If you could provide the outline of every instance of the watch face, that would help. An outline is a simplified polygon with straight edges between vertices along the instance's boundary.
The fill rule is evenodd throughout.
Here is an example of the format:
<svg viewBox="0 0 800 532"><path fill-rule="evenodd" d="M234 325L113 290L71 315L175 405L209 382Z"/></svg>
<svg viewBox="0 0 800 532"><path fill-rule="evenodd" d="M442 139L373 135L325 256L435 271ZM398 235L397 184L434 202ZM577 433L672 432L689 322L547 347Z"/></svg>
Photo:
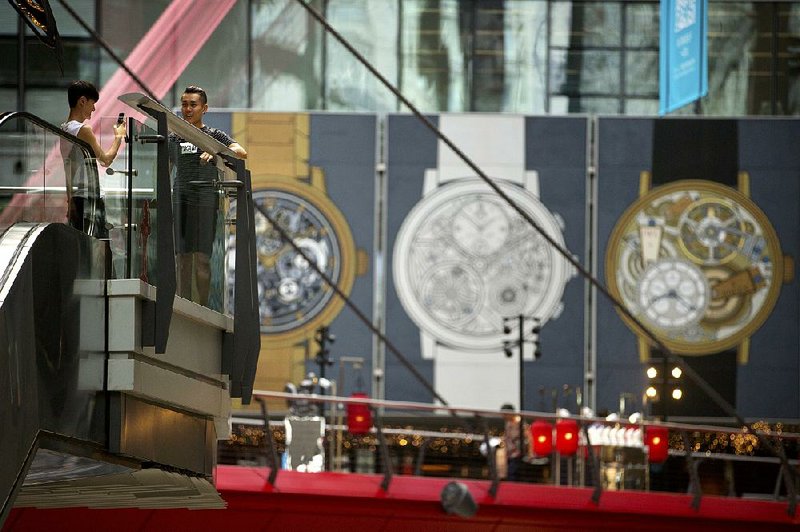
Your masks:
<svg viewBox="0 0 800 532"><path fill-rule="evenodd" d="M762 211L748 198L734 189L710 181L684 180L657 187L636 201L620 218L609 239L606 258L606 274L609 290L625 304L627 309L670 349L680 354L700 354L715 353L738 345L764 322L776 302L783 276L783 258L775 231ZM622 314L626 323L640 335L642 330L631 320Z"/></svg>
<svg viewBox="0 0 800 532"><path fill-rule="evenodd" d="M709 298L709 287L702 270L690 262L672 257L668 257L651 262L642 274L638 285L638 303L648 324L664 329L681 329L695 325L700 322L708 306Z"/></svg>
<svg viewBox="0 0 800 532"><path fill-rule="evenodd" d="M402 305L417 325L441 342L456 347L481 350L499 349L507 335L503 334L503 318L521 315L539 318L542 323L552 316L558 306L571 270L568 263L516 212L482 181L466 179L448 183L427 196L410 212L399 231L394 249L393 267L394 281ZM555 240L563 245L563 237L558 222L534 195L513 184L501 182L502 189Z"/></svg>
<svg viewBox="0 0 800 532"><path fill-rule="evenodd" d="M310 329L315 329L335 312L341 308L341 303L324 279L301 254L285 241L260 210L262 210L291 237L294 243L330 279L347 293L352 286L354 249L350 232L340 212L319 192L306 185L287 180L275 183L274 187L254 191L258 298L262 334L281 337L302 331L302 337ZM236 254L229 252L227 258L231 276Z"/></svg>
<svg viewBox="0 0 800 532"><path fill-rule="evenodd" d="M324 280L305 258L287 243L282 242L280 234L267 220L262 213L256 210L256 238L258 293L259 308L263 333L281 332L305 324L321 311L333 295L333 291L326 286ZM330 223L317 208L302 197L279 190L268 191L262 190L253 193L254 203L262 209L289 234L298 248L322 270L331 280L338 280L340 274L341 256L335 232Z"/></svg>

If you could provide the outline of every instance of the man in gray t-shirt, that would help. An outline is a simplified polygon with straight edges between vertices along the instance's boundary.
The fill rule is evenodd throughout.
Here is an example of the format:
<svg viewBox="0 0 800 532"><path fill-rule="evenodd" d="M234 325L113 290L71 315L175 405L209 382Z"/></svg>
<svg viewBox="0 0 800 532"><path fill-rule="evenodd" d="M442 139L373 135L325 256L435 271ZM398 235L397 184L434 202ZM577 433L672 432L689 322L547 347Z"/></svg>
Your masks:
<svg viewBox="0 0 800 532"><path fill-rule="evenodd" d="M170 135L171 157L175 171L173 199L177 261L177 294L205 306L208 302L211 278L210 261L216 228L218 196L213 182L217 176L212 154L202 152L194 145L175 135ZM184 120L216 139L242 158L247 158L247 152L225 132L203 125L203 116L208 109L207 96L202 87L188 86L181 97L181 110ZM193 298L193 283L198 291Z"/></svg>

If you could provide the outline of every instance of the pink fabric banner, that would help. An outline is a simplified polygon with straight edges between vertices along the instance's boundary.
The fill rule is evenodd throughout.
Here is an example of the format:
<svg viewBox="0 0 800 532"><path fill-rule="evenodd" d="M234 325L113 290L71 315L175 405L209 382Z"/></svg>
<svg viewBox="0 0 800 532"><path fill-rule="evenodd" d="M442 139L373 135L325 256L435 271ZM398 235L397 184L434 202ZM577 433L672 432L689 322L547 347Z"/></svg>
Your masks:
<svg viewBox="0 0 800 532"><path fill-rule="evenodd" d="M237 0L173 0L156 22L144 36L125 61L126 65L138 76L159 99L164 97L234 5ZM116 117L119 112L124 112L142 121L142 115L136 116L131 109L116 99L118 95L133 92L144 92L123 68L119 68L100 89L101 98L89 123L95 130L101 117ZM216 64L208 68L217 68Z"/></svg>
<svg viewBox="0 0 800 532"><path fill-rule="evenodd" d="M167 93L234 5L237 0L173 0L124 62L147 86L160 100ZM66 222L66 193L62 190L65 184L60 144L57 140L43 157L41 166L29 179L25 186L52 189L53 197L45 190L38 194L15 194L0 216L0 225L6 226L19 221L39 221ZM145 92L120 66L105 85L99 88L101 97L89 122L98 137L107 147L113 121L121 111L143 122L145 114L133 112L131 108L117 100L117 96L131 92ZM102 119L105 130L101 130Z"/></svg>

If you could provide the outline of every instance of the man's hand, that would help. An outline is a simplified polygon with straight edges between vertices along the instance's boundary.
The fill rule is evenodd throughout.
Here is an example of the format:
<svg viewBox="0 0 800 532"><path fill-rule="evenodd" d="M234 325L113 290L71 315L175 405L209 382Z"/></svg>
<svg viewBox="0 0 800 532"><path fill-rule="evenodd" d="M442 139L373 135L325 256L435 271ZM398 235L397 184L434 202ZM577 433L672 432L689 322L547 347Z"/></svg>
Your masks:
<svg viewBox="0 0 800 532"><path fill-rule="evenodd" d="M114 133L115 138L124 139L127 135L127 131L125 123L115 123L113 127Z"/></svg>
<svg viewBox="0 0 800 532"><path fill-rule="evenodd" d="M214 159L214 155L210 154L206 152L203 152L200 156L200 160L201 164L206 164L212 162Z"/></svg>

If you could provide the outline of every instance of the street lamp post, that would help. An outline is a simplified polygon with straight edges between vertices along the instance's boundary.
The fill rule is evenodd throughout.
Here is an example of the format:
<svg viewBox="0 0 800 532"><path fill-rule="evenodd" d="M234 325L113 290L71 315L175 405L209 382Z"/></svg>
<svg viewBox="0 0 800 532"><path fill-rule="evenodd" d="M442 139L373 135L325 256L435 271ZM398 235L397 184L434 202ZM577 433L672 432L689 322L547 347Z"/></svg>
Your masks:
<svg viewBox="0 0 800 532"><path fill-rule="evenodd" d="M326 367L334 365L327 345L335 342L335 335L331 333L327 326L323 326L316 331L315 336L315 340L319 346L319 350L315 357L315 361L319 366L319 376L320 382L325 382ZM324 415L325 404L321 402L318 406L320 415ZM320 391L321 395L325 393L325 388L321 386Z"/></svg>
<svg viewBox="0 0 800 532"><path fill-rule="evenodd" d="M519 346L519 411L524 410L525 400L524 350L525 338L525 320L533 322L533 326L530 332L535 336L529 342L533 344L534 348L533 355L534 360L538 359L541 355L538 343L538 338L541 328L539 319L535 317L528 317L521 314L515 316L502 318L504 325L503 330L504 334L511 334L511 328L507 323L516 320L518 323L518 337L517 341L509 340L503 342L505 356L510 358L513 354L511 349L515 346Z"/></svg>

